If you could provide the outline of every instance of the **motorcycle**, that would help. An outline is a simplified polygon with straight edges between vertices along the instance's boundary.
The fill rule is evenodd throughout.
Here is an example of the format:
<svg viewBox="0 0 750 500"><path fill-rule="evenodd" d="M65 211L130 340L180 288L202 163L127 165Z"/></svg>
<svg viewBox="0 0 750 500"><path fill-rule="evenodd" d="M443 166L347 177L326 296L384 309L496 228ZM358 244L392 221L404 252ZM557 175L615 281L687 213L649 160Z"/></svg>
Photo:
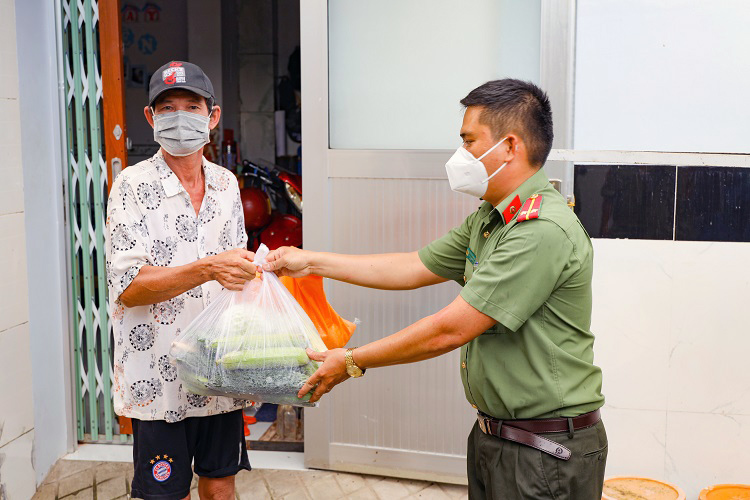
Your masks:
<svg viewBox="0 0 750 500"><path fill-rule="evenodd" d="M265 243L271 250L283 246L302 246L302 189L300 176L287 171L276 165L264 165L244 159L240 193L248 236L248 249L255 251L261 243Z"/></svg>

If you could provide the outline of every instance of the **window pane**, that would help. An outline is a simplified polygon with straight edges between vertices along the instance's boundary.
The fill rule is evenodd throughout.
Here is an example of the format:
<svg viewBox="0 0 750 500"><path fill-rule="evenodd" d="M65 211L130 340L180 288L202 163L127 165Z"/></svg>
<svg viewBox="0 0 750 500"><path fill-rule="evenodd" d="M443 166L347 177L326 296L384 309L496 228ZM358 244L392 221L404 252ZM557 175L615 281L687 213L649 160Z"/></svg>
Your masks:
<svg viewBox="0 0 750 500"><path fill-rule="evenodd" d="M330 147L344 149L453 149L460 145L459 131L462 112L459 100L475 87L491 79L510 77L539 82L541 0L474 0L470 2L450 0L329 0L329 75Z"/></svg>
<svg viewBox="0 0 750 500"><path fill-rule="evenodd" d="M603 2L599 0L579 0L577 7L575 118L575 145L576 149L749 153L750 101L747 97L747 83L750 79L750 61L745 52L750 45L750 2L739 0L708 2L702 0Z"/></svg>

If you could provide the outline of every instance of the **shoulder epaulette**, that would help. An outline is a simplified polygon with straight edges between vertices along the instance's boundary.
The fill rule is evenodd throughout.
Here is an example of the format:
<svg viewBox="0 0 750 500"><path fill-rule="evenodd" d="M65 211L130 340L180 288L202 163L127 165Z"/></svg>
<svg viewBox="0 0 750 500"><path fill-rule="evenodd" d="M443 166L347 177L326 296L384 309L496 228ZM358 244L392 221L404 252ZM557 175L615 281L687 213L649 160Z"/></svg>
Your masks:
<svg viewBox="0 0 750 500"><path fill-rule="evenodd" d="M541 206L542 200L542 195L537 194L533 194L527 199L521 208L516 220L519 222L528 221L526 220L538 218Z"/></svg>

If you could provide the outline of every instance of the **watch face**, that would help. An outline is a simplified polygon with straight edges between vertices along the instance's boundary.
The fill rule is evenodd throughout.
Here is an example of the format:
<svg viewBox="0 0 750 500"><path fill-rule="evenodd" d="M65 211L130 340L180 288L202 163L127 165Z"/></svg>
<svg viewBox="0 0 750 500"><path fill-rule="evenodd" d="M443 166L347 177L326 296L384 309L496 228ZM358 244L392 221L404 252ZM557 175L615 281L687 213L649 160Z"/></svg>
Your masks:
<svg viewBox="0 0 750 500"><path fill-rule="evenodd" d="M354 366L347 366L347 373L352 377L360 377L362 374L362 372L358 367Z"/></svg>

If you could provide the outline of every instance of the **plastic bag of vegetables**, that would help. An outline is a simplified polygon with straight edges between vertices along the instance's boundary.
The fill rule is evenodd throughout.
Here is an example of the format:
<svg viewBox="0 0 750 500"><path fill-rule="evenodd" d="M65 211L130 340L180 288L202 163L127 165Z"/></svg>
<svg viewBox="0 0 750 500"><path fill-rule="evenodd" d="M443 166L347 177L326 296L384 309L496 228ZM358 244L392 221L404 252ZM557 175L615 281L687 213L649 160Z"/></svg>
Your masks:
<svg viewBox="0 0 750 500"><path fill-rule="evenodd" d="M316 406L307 402L311 395L299 400L297 393L304 383L318 369L318 363L307 358L306 348L324 352L326 348L313 323L274 273L261 273L246 284L241 292L223 290L172 344L170 354L176 362L178 375L187 391L202 395L221 395L261 402L309 406ZM256 253L255 265L263 265L269 249L262 244Z"/></svg>

